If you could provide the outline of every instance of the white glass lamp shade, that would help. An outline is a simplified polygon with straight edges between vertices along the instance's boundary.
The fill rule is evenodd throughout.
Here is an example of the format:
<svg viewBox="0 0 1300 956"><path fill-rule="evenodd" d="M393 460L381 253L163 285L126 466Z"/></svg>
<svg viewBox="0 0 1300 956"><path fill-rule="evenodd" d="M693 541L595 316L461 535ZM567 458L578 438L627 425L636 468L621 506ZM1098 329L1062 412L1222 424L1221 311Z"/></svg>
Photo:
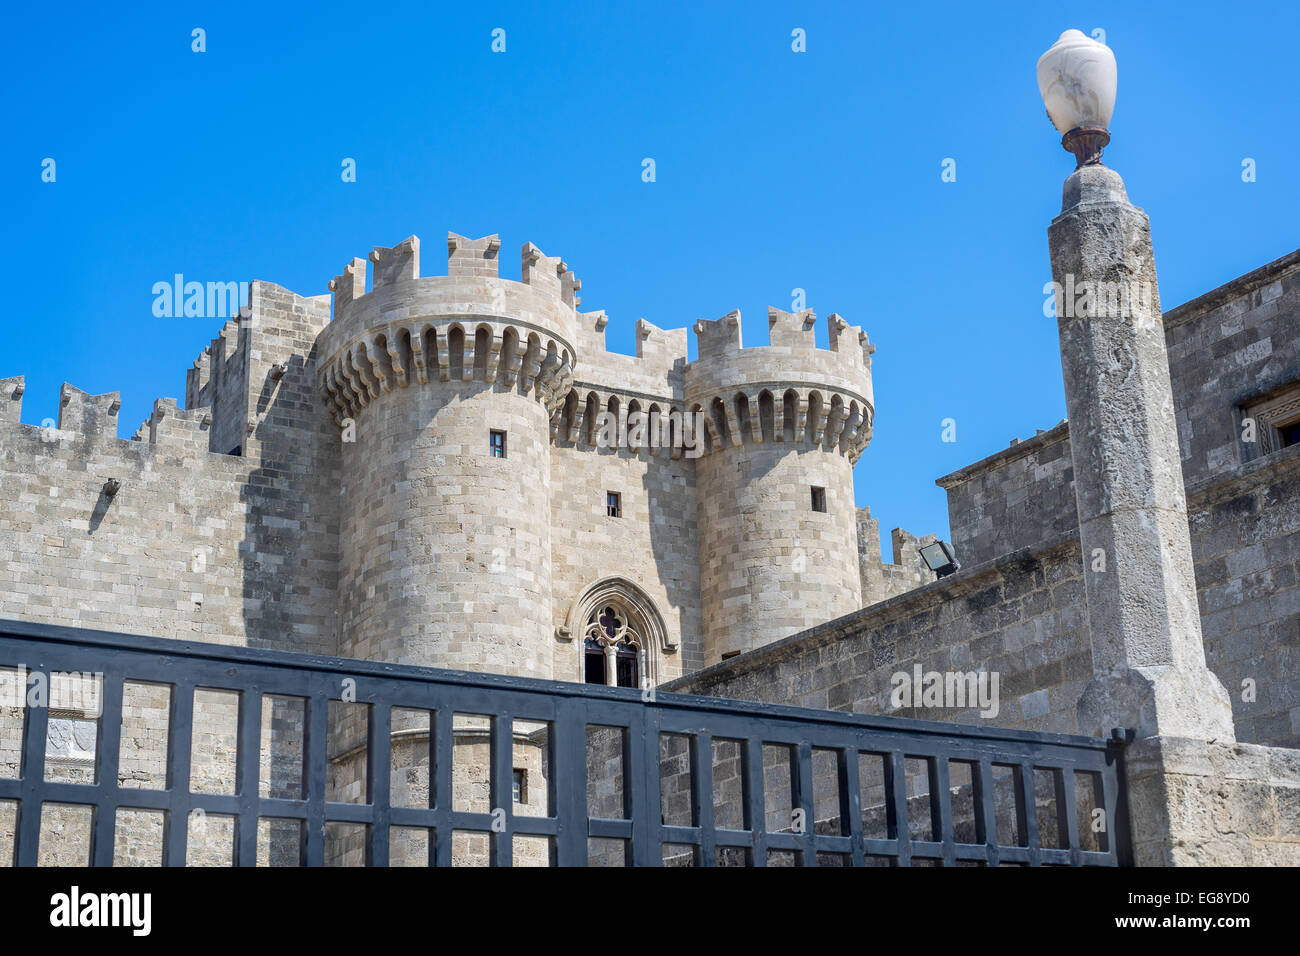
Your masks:
<svg viewBox="0 0 1300 956"><path fill-rule="evenodd" d="M1113 111L1117 86L1117 71L1115 58L1109 47L1086 36L1080 31L1071 29L1062 33L1056 42L1037 61L1037 78L1040 92L1049 117L1059 132L1064 134L1081 127L1108 128Z"/></svg>

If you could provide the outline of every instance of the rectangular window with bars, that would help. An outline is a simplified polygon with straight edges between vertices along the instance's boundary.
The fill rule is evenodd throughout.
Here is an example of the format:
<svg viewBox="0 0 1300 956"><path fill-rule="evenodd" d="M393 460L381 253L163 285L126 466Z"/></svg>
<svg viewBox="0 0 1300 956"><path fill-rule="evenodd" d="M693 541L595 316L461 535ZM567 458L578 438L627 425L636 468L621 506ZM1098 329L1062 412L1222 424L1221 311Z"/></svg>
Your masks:
<svg viewBox="0 0 1300 956"><path fill-rule="evenodd" d="M492 458L506 458L506 431L491 430L490 433L490 453Z"/></svg>
<svg viewBox="0 0 1300 956"><path fill-rule="evenodd" d="M621 517L621 494L607 491L607 516L616 518Z"/></svg>

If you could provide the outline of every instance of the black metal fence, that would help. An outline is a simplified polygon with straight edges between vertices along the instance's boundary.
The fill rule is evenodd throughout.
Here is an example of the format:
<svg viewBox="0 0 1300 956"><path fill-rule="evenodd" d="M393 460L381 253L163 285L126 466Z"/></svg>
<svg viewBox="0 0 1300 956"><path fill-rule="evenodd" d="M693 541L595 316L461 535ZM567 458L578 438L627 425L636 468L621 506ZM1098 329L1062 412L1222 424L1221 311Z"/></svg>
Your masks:
<svg viewBox="0 0 1300 956"><path fill-rule="evenodd" d="M288 821L303 834L296 861L312 867L328 863L327 828L346 825L364 834L354 861L386 867L397 831L427 833L427 865L453 865L455 833L487 843L482 862L512 866L519 837L542 842L541 865L587 866L598 843L629 865L1119 865L1128 863L1120 745L1105 740L881 717L220 646L0 621L0 668L24 668L27 674L102 674L92 760L83 782L60 781L47 766L50 707L10 704L17 772L6 775L0 759L0 802L13 808L9 845L17 865L36 865L41 858L42 807L90 808L85 863L113 866L119 810L151 811L163 819L159 864L184 866L195 812L232 820L229 864L257 864L260 820ZM165 782L154 788L124 785L120 773L124 687L129 681L168 688ZM191 786L196 726L195 691L234 691L238 701L229 757L234 776L226 793L199 793ZM266 789L264 709L269 698L300 701L299 786L288 797ZM458 715L477 715L487 806L457 806ZM349 753L360 756L355 800L330 799L331 775L346 747L346 727L331 719L331 705L346 702L366 711ZM394 743L417 748L429 785L417 805L395 805ZM516 758L521 739L539 752L542 781L533 770L533 798L524 798ZM395 710L426 712L425 733L395 732ZM606 734L604 749L593 750L593 727Z"/></svg>

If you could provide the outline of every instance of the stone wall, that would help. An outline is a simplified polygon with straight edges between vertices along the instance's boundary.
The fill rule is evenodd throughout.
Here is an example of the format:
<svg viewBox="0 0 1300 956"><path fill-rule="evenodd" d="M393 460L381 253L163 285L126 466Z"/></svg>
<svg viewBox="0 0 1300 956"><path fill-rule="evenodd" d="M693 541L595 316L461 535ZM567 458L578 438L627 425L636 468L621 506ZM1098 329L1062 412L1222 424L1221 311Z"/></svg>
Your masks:
<svg viewBox="0 0 1300 956"><path fill-rule="evenodd" d="M0 425L0 479L7 492L0 501L0 617L308 652L337 653L337 519L335 515L336 447L323 441L330 423L316 398L310 342L324 319L320 304L265 283L253 283L253 316L247 324L249 366L257 374L244 411L229 415L254 425L240 457L210 452L209 431L221 422L214 408L177 409L174 400L160 400L134 440L117 439L117 395L91 396L64 385L58 429L18 424L16 414ZM269 365L289 359L287 374L272 382ZM115 496L103 490L109 478L121 482Z"/></svg>
<svg viewBox="0 0 1300 956"><path fill-rule="evenodd" d="M1133 862L1138 866L1300 866L1300 751L1239 743L1232 745L1157 736L1131 745L1125 754L1125 773L1131 810L1146 826L1133 828Z"/></svg>
<svg viewBox="0 0 1300 956"><path fill-rule="evenodd" d="M1066 535L1045 547L1006 555L674 682L670 689L709 695L935 719L974 720L970 711L893 710L889 705L889 676L921 665L924 671L998 671L1002 704L993 725L1075 733L1074 705L1092 673L1077 535ZM1300 745L1300 447L1242 467L1237 475L1189 492L1192 536L1207 662L1231 695L1236 733L1240 742L1285 747Z"/></svg>
<svg viewBox="0 0 1300 956"><path fill-rule="evenodd" d="M246 400L249 384L248 360L251 351L248 345L248 324L237 316L226 322L195 365L194 373L187 376L186 408L205 406L211 409L214 426L209 433L211 451L222 454L241 454L247 432ZM247 318L248 312L243 310L240 314Z"/></svg>
<svg viewBox="0 0 1300 956"><path fill-rule="evenodd" d="M283 646L286 633L250 631L245 584L259 557L245 550L246 526L245 493L250 493L257 462L161 443L120 440L111 433L81 433L22 425L0 428L0 477L7 492L0 500L0 617L227 643ZM111 498L101 489L110 477L121 481L121 490ZM259 568L263 587L272 584L277 568Z"/></svg>
<svg viewBox="0 0 1300 956"><path fill-rule="evenodd" d="M1295 333L1300 322L1300 252L1296 251L1165 313L1164 322L1185 481L1190 488L1273 450L1268 441L1243 441L1242 421L1254 404L1285 391L1300 389L1300 337ZM1259 432L1269 427L1261 420Z"/></svg>
<svg viewBox="0 0 1300 956"><path fill-rule="evenodd" d="M771 642L802 628L802 622L832 619L862 606L851 463L833 451L771 444L718 449L697 462L700 540L700 593L704 618L701 638L706 663ZM812 487L823 489L825 512L813 510Z"/></svg>
<svg viewBox="0 0 1300 956"><path fill-rule="evenodd" d="M1232 697L1236 734L1239 741L1285 747L1300 747L1300 447L1293 447L1239 467L1188 490L1189 514L1206 659Z"/></svg>
<svg viewBox="0 0 1300 956"><path fill-rule="evenodd" d="M266 281L251 283L248 329L247 388L238 417L244 424L243 456L258 463L249 476L249 488L242 491L244 532L243 553L248 556L249 572L245 582L245 621L258 634L280 635L278 646L290 650L339 649L339 611L331 599L338 593L340 482L339 435L320 400L315 340L329 320L328 297L303 297ZM220 412L213 410L214 423L219 424Z"/></svg>
<svg viewBox="0 0 1300 956"><path fill-rule="evenodd" d="M560 438L552 446L550 515L552 558L553 629L564 626L575 605L589 587L607 577L618 576L636 585L660 610L673 651L651 646L651 672L658 682L675 678L703 666L699 588L700 567L696 529L696 461L682 456L673 459L666 450L617 448L599 449L584 440ZM582 642L580 634L567 641L554 643L554 679L582 680ZM607 515L606 493L619 493L623 512L618 518Z"/></svg>
<svg viewBox="0 0 1300 956"><path fill-rule="evenodd" d="M967 722L986 721L992 726L1052 732L1076 732L1074 707L1092 673L1083 590L1082 564L1076 536L1067 536L1035 552L1023 551L948 576L918 589L713 666L668 685L665 690L817 708ZM998 712L981 717L980 707L891 707L894 674L913 676L916 667L924 672L988 672L998 674Z"/></svg>
<svg viewBox="0 0 1300 956"><path fill-rule="evenodd" d="M1294 334L1300 310L1300 252L1295 252L1165 313L1163 320L1186 488L1204 488L1214 480L1231 478L1239 465L1280 451L1263 433L1253 441L1243 441L1243 420L1254 407L1294 389L1300 413L1300 339ZM1066 422L937 480L947 492L953 543L963 563L979 563L1024 547L1032 547L1076 526L1072 462ZM1258 431L1267 433L1267 423L1261 420Z"/></svg>
<svg viewBox="0 0 1300 956"><path fill-rule="evenodd" d="M1074 497L1073 471L1067 426L1064 422L1025 441L1014 440L1009 448L940 479L935 483L947 491L952 544L958 561L964 566L979 564L1026 547L1035 547L1049 539L1079 527Z"/></svg>
<svg viewBox="0 0 1300 956"><path fill-rule="evenodd" d="M863 606L868 606L909 591L933 581L935 577L919 554L919 548L937 540L938 536L933 534L918 538L898 527L891 532L893 563L887 563L882 560L879 521L871 517L869 506L857 509L857 540L859 571Z"/></svg>

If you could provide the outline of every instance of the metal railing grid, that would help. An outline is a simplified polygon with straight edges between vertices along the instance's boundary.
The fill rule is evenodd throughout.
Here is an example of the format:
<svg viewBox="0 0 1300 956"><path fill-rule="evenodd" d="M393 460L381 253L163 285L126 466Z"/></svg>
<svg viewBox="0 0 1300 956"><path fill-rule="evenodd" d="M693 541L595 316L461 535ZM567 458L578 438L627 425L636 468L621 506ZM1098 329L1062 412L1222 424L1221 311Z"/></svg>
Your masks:
<svg viewBox="0 0 1300 956"><path fill-rule="evenodd" d="M588 864L588 839L624 841L630 865L662 865L665 844L687 848L698 864L714 865L719 848L736 848L750 865L766 865L774 852L793 853L796 865L818 865L820 854L835 854L846 863L935 864L1118 865L1128 863L1120 746L1098 739L823 711L665 693L647 699L638 691L176 641L15 622L0 622L0 667L24 666L30 671L103 674L94 783L52 782L44 773L49 709L25 707L20 778L0 780L0 800L19 801L14 844L17 865L37 865L43 804L92 806L91 865L112 866L117 809L164 811L163 865L186 865L189 814L197 810L235 818L233 864L255 865L260 818L303 822L302 864L324 865L326 823L362 824L367 828L365 863L387 866L393 827L428 828L430 865L451 865L453 830L488 835L491 865L511 866L515 835L550 837L550 863L566 867ZM171 686L165 789L141 789L119 785L119 735L126 681ZM191 746L196 688L239 693L234 795L190 792ZM302 799L259 796L258 784L264 694L305 700ZM345 679L355 681L355 703L369 705L365 803L326 801L330 701L340 701ZM429 711L430 807L393 806L390 797L390 749L394 708ZM490 798L496 814L453 809L453 714L485 715L491 744ZM546 722L548 816L517 814L512 797L512 727L520 721ZM588 816L588 729L591 725L622 731L623 817ZM661 735L682 735L689 743L691 826L666 824L661 803ZM742 829L715 826L714 741L734 741L739 750ZM763 748L789 748L789 806L801 810L807 827L769 829ZM1113 823L1098 849L1084 849L1072 780L1078 772L1098 783L1097 805ZM883 764L887 837L864 834L860 760L865 756ZM816 832L813 752L829 751L833 758L838 833ZM961 843L954 827L949 762L968 762L975 838ZM926 766L930 839L919 839L909 824L908 760ZM1021 837L1011 846L997 839L994 770L1011 775L1015 790L1015 826ZM1035 771L1053 776L1057 814L1055 846L1042 846L1034 797Z"/></svg>

